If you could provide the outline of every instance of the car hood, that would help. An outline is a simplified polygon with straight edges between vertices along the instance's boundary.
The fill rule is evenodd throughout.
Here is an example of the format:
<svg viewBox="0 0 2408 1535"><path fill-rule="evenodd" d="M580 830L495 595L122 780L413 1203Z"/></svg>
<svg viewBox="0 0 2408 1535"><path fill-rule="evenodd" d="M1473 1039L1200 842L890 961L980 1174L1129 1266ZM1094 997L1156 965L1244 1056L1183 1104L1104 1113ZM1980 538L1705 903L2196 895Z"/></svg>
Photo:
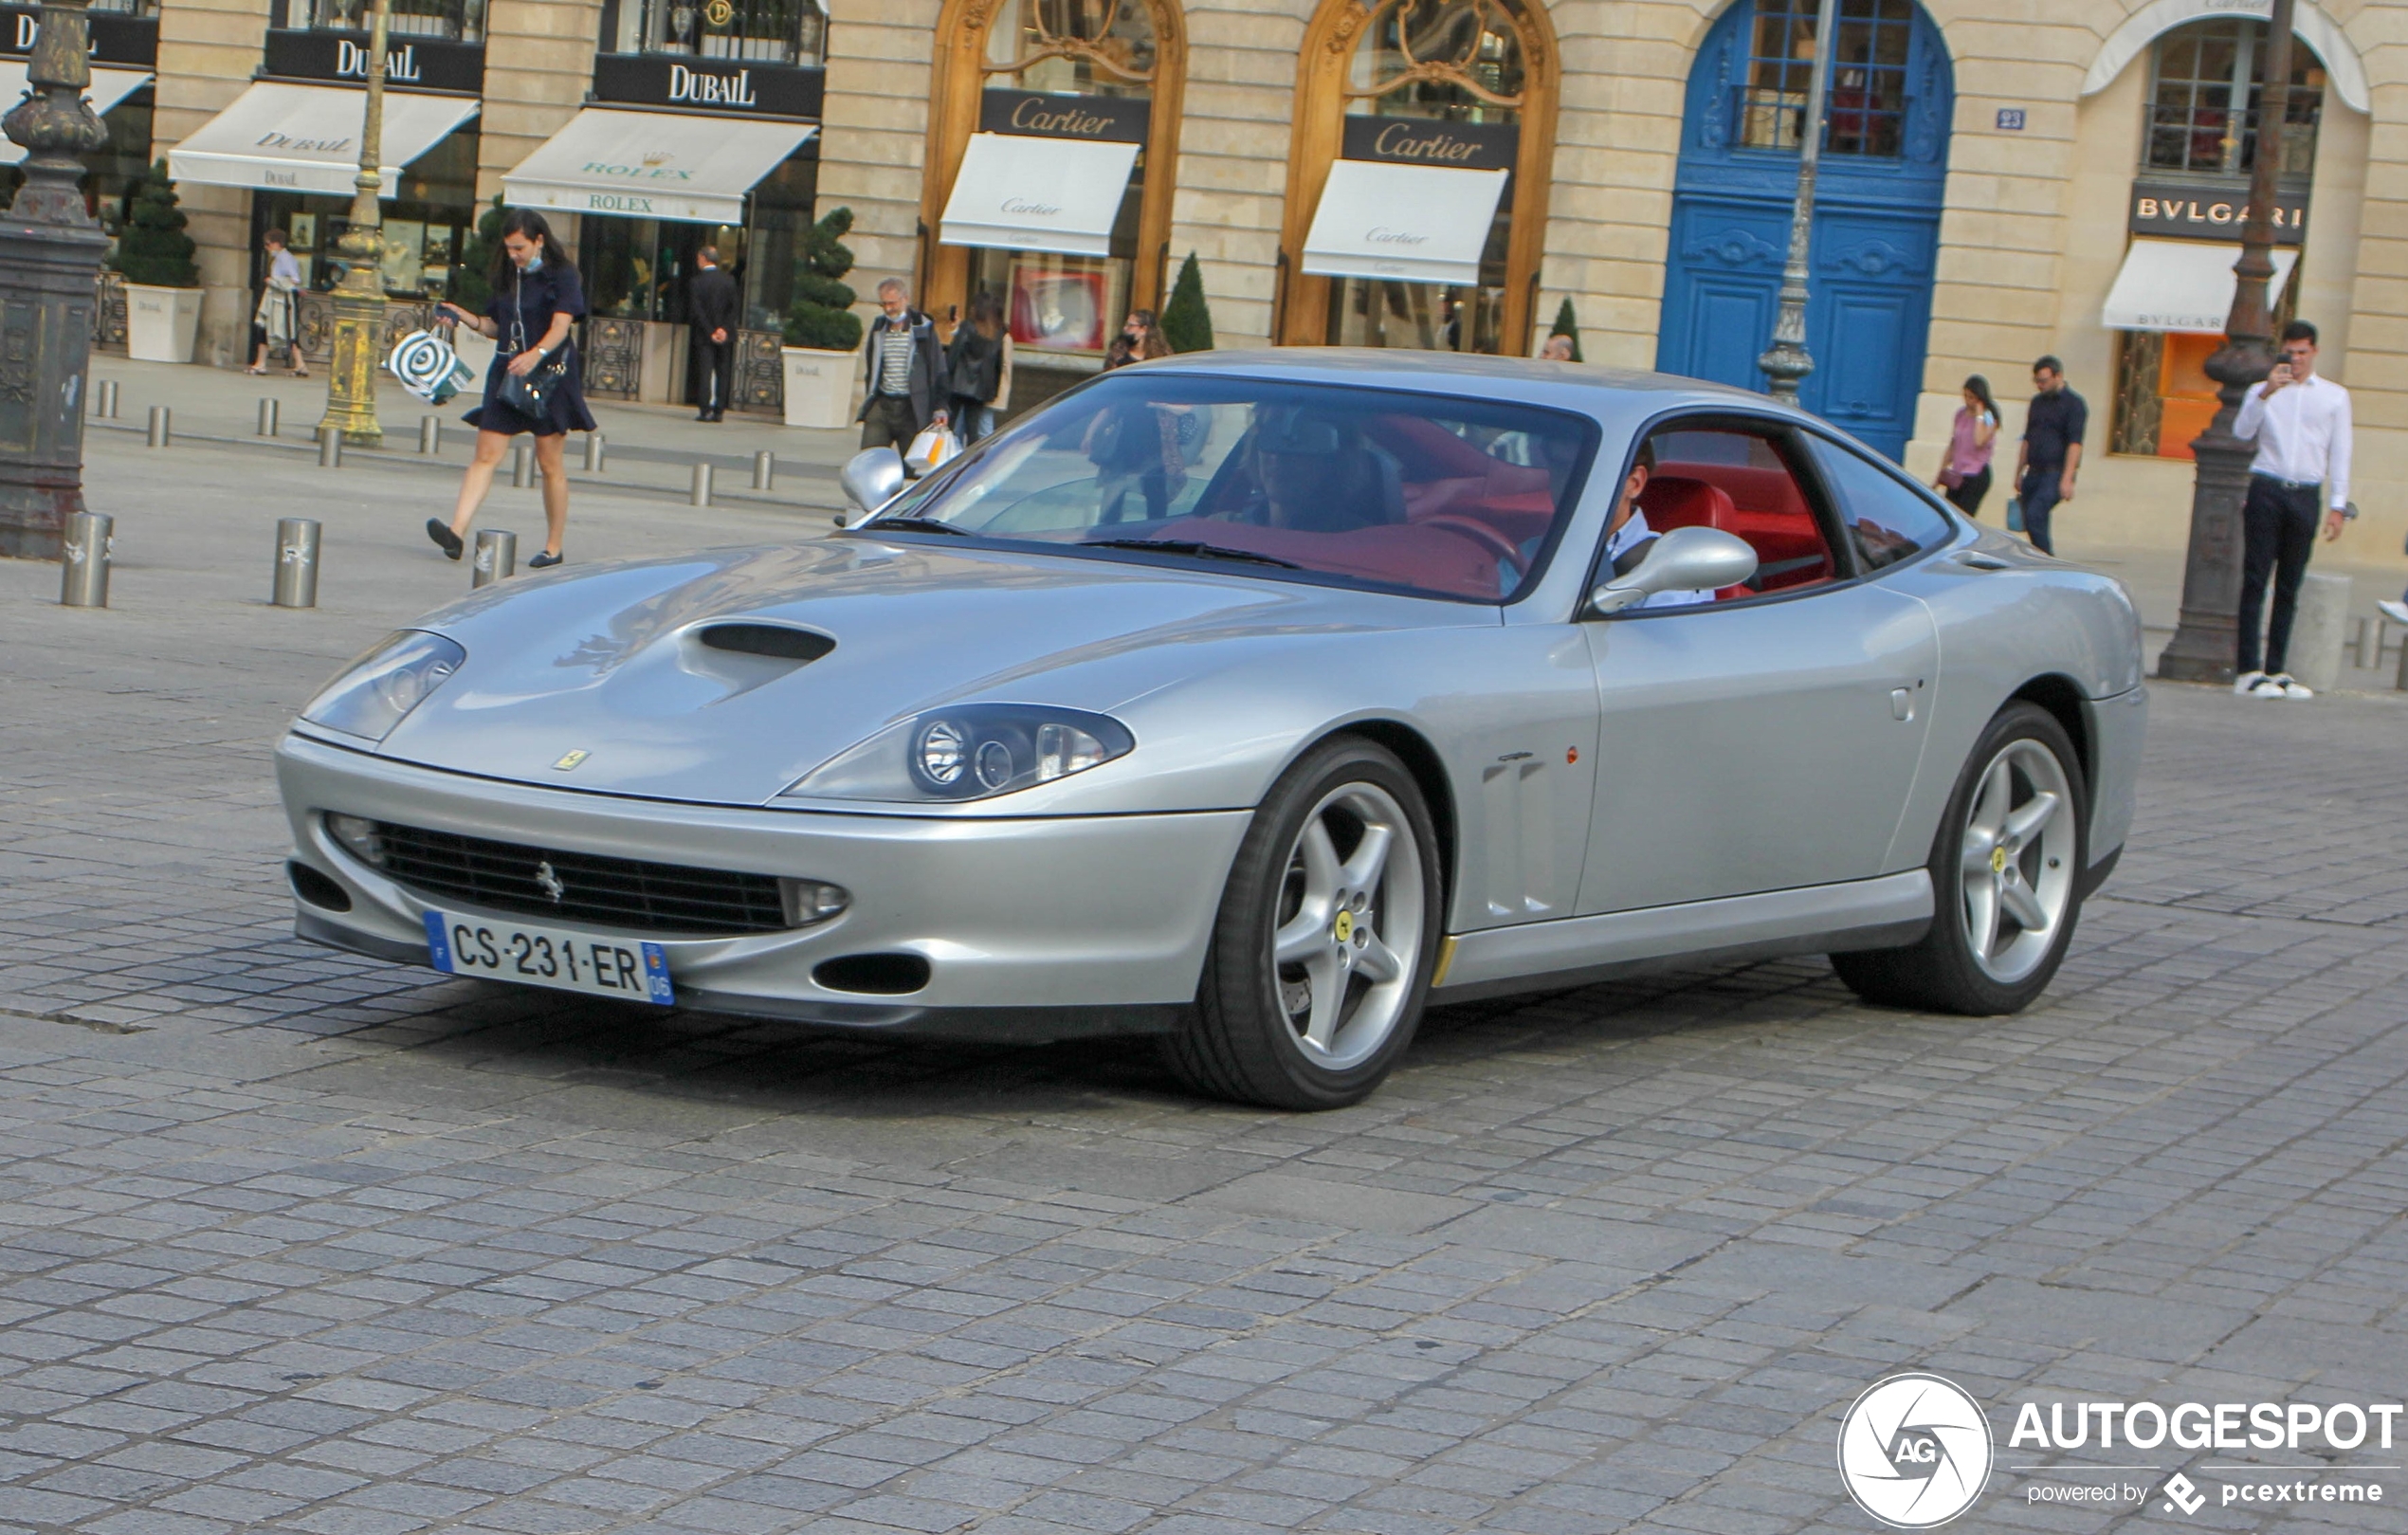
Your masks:
<svg viewBox="0 0 2408 1535"><path fill-rule="evenodd" d="M1498 623L1494 609L1138 563L857 538L618 564L487 588L423 621L465 646L467 662L382 743L382 756L444 770L563 788L707 803L759 805L811 770L896 721L951 702L1041 703L1104 712L1268 643L1290 644L1303 633ZM734 623L818 637L773 648L805 650L832 642L815 660L720 649Z"/></svg>

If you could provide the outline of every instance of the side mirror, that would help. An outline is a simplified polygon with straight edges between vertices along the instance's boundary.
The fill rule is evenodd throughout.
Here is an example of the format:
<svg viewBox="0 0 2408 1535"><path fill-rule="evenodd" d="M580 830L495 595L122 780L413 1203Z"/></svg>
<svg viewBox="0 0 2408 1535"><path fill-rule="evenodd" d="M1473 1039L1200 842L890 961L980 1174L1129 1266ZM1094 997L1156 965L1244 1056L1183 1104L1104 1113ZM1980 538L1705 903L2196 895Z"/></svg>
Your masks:
<svg viewBox="0 0 2408 1535"><path fill-rule="evenodd" d="M1635 607L1660 593L1707 591L1742 584L1756 575L1759 560L1752 546L1727 531L1703 526L1674 528L1654 540L1637 568L1593 590L1589 601L1593 614L1605 615Z"/></svg>
<svg viewBox="0 0 2408 1535"><path fill-rule="evenodd" d="M891 446L865 449L848 460L840 473L840 485L848 502L861 514L873 513L902 491L907 480L902 457Z"/></svg>

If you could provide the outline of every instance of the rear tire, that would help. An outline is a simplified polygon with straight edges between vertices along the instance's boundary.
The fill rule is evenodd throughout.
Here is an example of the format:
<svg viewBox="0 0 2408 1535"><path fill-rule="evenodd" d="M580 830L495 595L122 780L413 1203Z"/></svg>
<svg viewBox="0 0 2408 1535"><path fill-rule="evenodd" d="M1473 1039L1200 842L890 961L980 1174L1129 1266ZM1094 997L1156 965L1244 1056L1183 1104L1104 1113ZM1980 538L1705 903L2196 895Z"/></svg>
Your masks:
<svg viewBox="0 0 2408 1535"><path fill-rule="evenodd" d="M1395 754L1362 738L1338 737L1311 750L1284 775L1266 796L1236 855L1222 900L1191 1022L1164 1043L1167 1065L1187 1087L1207 1095L1277 1108L1314 1110L1351 1106L1373 1092L1409 1045L1423 1012L1443 922L1435 835L1418 786Z"/></svg>
<svg viewBox="0 0 2408 1535"><path fill-rule="evenodd" d="M2016 701L1998 712L1971 753L1941 822L1928 865L1935 903L1933 923L1922 941L1900 948L1834 954L1829 958L1842 980L1868 1001L1973 1016L2018 1013L2044 993L2061 962L2079 917L2087 858L2087 794L2073 744L2057 720L2037 704Z"/></svg>

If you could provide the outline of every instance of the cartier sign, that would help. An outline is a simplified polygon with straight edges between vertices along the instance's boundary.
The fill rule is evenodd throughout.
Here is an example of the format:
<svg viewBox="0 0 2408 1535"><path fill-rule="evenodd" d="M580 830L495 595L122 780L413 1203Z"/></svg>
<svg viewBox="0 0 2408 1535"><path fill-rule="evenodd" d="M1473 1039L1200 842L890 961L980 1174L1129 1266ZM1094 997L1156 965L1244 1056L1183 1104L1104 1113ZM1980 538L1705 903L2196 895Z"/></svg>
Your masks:
<svg viewBox="0 0 2408 1535"><path fill-rule="evenodd" d="M2142 182L2133 185L2127 228L2135 234L2240 241L2250 210L2248 184ZM2303 195L2277 197L2273 211L2274 238L2277 244L2298 244L2303 239L2308 198Z"/></svg>
<svg viewBox="0 0 2408 1535"><path fill-rule="evenodd" d="M1445 168L1479 170L1513 170L1519 151L1519 126L1511 124L1476 124L1396 117L1350 116L1343 120L1342 158L1428 165Z"/></svg>
<svg viewBox="0 0 2408 1535"><path fill-rule="evenodd" d="M1067 137L1095 141L1145 142L1150 118L1150 101L1143 100L991 89L982 94L979 128L981 132L1030 137Z"/></svg>

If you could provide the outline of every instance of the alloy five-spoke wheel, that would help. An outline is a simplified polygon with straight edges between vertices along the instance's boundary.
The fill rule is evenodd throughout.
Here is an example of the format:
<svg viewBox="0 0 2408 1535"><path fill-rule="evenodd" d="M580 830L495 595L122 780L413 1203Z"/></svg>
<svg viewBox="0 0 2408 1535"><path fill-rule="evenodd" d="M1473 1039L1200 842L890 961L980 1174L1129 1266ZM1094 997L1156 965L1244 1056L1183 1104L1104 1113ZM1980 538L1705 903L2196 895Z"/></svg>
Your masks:
<svg viewBox="0 0 2408 1535"><path fill-rule="evenodd" d="M1870 1001L1970 1014L2017 1012L2041 995L2062 960L2079 915L2087 858L2088 795L2073 742L2056 718L2035 704L2016 701L1996 715L1970 754L1942 820L1927 867L1936 908L1927 933L1914 945L1831 956L1840 978Z"/></svg>
<svg viewBox="0 0 2408 1535"><path fill-rule="evenodd" d="M1426 998L1440 926L1436 843L1420 788L1396 755L1368 740L1341 736L1315 747L1283 775L1260 806L1231 868L1191 1023L1167 1042L1166 1059L1187 1084L1214 1095L1278 1107L1324 1109L1359 1101L1374 1089L1410 1042Z"/></svg>

